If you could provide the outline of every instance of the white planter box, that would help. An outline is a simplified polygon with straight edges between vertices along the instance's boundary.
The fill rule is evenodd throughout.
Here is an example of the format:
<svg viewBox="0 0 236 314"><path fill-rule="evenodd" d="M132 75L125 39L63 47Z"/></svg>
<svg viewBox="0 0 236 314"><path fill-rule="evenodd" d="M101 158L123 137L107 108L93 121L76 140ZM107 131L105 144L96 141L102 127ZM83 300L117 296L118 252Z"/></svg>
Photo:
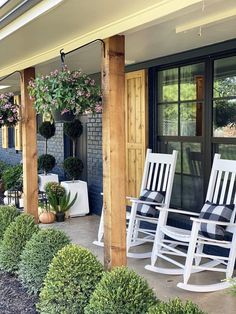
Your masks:
<svg viewBox="0 0 236 314"><path fill-rule="evenodd" d="M69 213L69 217L83 216L89 213L88 193L87 186L87 182L82 181L78 180L73 181L65 181L61 182L61 184L65 189L67 193L71 192L71 202L77 192L77 198L74 205L70 208Z"/></svg>
<svg viewBox="0 0 236 314"><path fill-rule="evenodd" d="M45 189L44 188L46 183L51 182L56 182L58 183L59 181L58 176L59 175L50 173L46 175L44 174L40 174L38 175L39 181L39 189L41 192L45 192Z"/></svg>

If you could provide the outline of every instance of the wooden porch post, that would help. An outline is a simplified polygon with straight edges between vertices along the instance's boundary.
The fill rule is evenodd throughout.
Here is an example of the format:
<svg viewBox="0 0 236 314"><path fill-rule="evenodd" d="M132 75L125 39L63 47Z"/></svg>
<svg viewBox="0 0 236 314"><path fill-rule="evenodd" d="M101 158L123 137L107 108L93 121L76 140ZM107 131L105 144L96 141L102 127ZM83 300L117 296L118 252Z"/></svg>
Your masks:
<svg viewBox="0 0 236 314"><path fill-rule="evenodd" d="M105 40L105 57L103 58L102 71L103 107L102 133L103 137L103 182L104 204L104 262L106 270L116 266L126 265L126 217L125 168L125 111L124 90L125 86L124 65L124 36L120 36L116 35Z"/></svg>
<svg viewBox="0 0 236 314"><path fill-rule="evenodd" d="M29 80L35 77L35 68L27 68L20 73L22 73L21 86L21 102L22 106L21 110L22 122L22 142L23 164L23 181L24 203L24 208L25 212L30 214L34 216L36 223L38 223L38 186L37 163L37 143L36 136L37 138L36 123L36 114L34 109L32 100L30 100L27 88Z"/></svg>

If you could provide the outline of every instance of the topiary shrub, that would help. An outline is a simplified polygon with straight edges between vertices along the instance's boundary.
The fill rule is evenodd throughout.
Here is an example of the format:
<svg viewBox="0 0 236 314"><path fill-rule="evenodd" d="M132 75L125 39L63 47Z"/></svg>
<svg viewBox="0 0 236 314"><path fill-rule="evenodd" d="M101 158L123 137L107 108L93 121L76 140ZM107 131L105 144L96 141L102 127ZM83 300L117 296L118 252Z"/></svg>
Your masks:
<svg viewBox="0 0 236 314"><path fill-rule="evenodd" d="M53 259L45 279L43 287L40 293L40 300L37 306L37 308L41 314L52 314L56 313L71 314L77 314L84 313L84 307L88 304L90 296L94 290L96 285L100 280L103 274L103 267L93 254L86 249L78 246L74 244L70 244L59 251Z"/></svg>
<svg viewBox="0 0 236 314"><path fill-rule="evenodd" d="M79 179L84 167L83 166L83 162L77 157L69 157L65 159L63 165L65 171L69 177L70 179L74 180Z"/></svg>
<svg viewBox="0 0 236 314"><path fill-rule="evenodd" d="M155 298L153 290L149 288L147 282L133 271L125 267L118 267L109 272L105 273L103 277L97 286L95 290L90 299L89 303L85 309L85 314L102 314L106 313L135 314L137 313L142 314L146 314L149 307L156 303L158 301Z"/></svg>
<svg viewBox="0 0 236 314"><path fill-rule="evenodd" d="M30 293L36 294L40 289L47 272L50 264L55 254L66 245L70 243L69 237L62 231L54 229L44 229L33 235L31 239L27 243L21 255L21 261L20 261L18 274L21 281L23 285L27 288Z"/></svg>
<svg viewBox="0 0 236 314"><path fill-rule="evenodd" d="M190 301L188 301L185 303L184 303L178 298L174 298L176 299L171 300L168 302L161 302L158 304L154 306L149 309L148 314L206 314L206 313L200 310L199 307Z"/></svg>
<svg viewBox="0 0 236 314"><path fill-rule="evenodd" d="M51 193L53 193L58 199L63 196L66 192L65 188L61 185L59 184L61 183L53 182L50 182L46 183L44 188L47 195Z"/></svg>
<svg viewBox="0 0 236 314"><path fill-rule="evenodd" d="M56 163L55 157L49 154L44 154L40 156L39 155L38 162L38 168L43 170L44 174L46 174L53 169Z"/></svg>
<svg viewBox="0 0 236 314"><path fill-rule="evenodd" d="M83 131L83 127L82 124L79 119L74 119L74 120L69 122L65 122L63 127L65 135L67 135L72 140L73 146L73 155L71 156L75 157L76 155L76 146L77 138L80 137Z"/></svg>
<svg viewBox="0 0 236 314"><path fill-rule="evenodd" d="M10 272L17 272L20 260L20 256L25 246L27 241L31 238L34 233L38 232L39 228L35 223L33 216L26 214L22 214L16 218L14 222L12 222L6 230L0 247L0 268L5 271Z"/></svg>
<svg viewBox="0 0 236 314"><path fill-rule="evenodd" d="M40 135L44 137L47 140L54 136L55 134L55 124L48 121L44 121L44 123L43 121L39 127L39 131Z"/></svg>
<svg viewBox="0 0 236 314"><path fill-rule="evenodd" d="M8 205L4 206L0 206L0 241L2 240L4 233L7 228L15 219L19 214L19 212L16 207L12 206L7 206Z"/></svg>

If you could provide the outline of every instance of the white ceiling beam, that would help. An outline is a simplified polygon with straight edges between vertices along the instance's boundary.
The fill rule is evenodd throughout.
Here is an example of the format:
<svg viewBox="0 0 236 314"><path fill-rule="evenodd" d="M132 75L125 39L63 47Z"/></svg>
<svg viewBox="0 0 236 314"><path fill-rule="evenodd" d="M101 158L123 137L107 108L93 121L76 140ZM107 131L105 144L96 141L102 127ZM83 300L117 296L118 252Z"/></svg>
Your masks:
<svg viewBox="0 0 236 314"><path fill-rule="evenodd" d="M16 70L21 70L40 63L47 61L56 57L59 55L59 50L64 47L64 51L68 51L74 49L87 43L98 38L104 39L114 35L124 33L124 32L139 26L144 25L159 19L168 15L172 14L185 8L202 2L202 0L183 0L179 1L173 0L163 0L153 5L145 8L132 14L96 29L90 32L62 43L50 49L48 49L39 54L32 55L29 59L23 59L18 62L0 70L0 77L8 74ZM25 14L16 20L20 19L24 19ZM0 32L0 39L1 37L1 30Z"/></svg>
<svg viewBox="0 0 236 314"><path fill-rule="evenodd" d="M209 25L210 24L217 23L227 19L229 19L236 16L236 8L229 10L206 16L182 25L176 27L176 33L179 33L188 31L193 29L196 28Z"/></svg>

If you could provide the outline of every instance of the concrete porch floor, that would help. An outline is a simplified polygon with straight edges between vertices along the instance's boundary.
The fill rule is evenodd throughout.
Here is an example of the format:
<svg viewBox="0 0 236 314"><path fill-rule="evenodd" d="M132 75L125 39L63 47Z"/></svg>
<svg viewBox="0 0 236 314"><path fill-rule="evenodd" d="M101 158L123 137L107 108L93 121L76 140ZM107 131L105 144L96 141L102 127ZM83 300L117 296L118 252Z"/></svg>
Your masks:
<svg viewBox="0 0 236 314"><path fill-rule="evenodd" d="M171 298L177 297L177 296L184 300L190 299L201 307L201 309L205 311L209 314L232 314L236 313L236 296L232 296L228 291L224 290L219 292L207 293L194 293L185 291L180 289L175 285L182 280L181 276L168 276L150 272L144 269L144 266L149 263L149 259L134 259L128 258L128 266L136 271L140 275L144 277L155 291L158 298L165 301ZM65 231L71 238L72 242L87 248L96 255L101 262L103 262L103 248L95 246L92 242L96 240L99 221L100 217L94 215L74 218L69 219L62 223L57 223L50 225L46 225L49 227L54 227ZM220 276L220 274L213 272L204 272L193 275L193 280L203 283L213 279L214 282L214 276Z"/></svg>

